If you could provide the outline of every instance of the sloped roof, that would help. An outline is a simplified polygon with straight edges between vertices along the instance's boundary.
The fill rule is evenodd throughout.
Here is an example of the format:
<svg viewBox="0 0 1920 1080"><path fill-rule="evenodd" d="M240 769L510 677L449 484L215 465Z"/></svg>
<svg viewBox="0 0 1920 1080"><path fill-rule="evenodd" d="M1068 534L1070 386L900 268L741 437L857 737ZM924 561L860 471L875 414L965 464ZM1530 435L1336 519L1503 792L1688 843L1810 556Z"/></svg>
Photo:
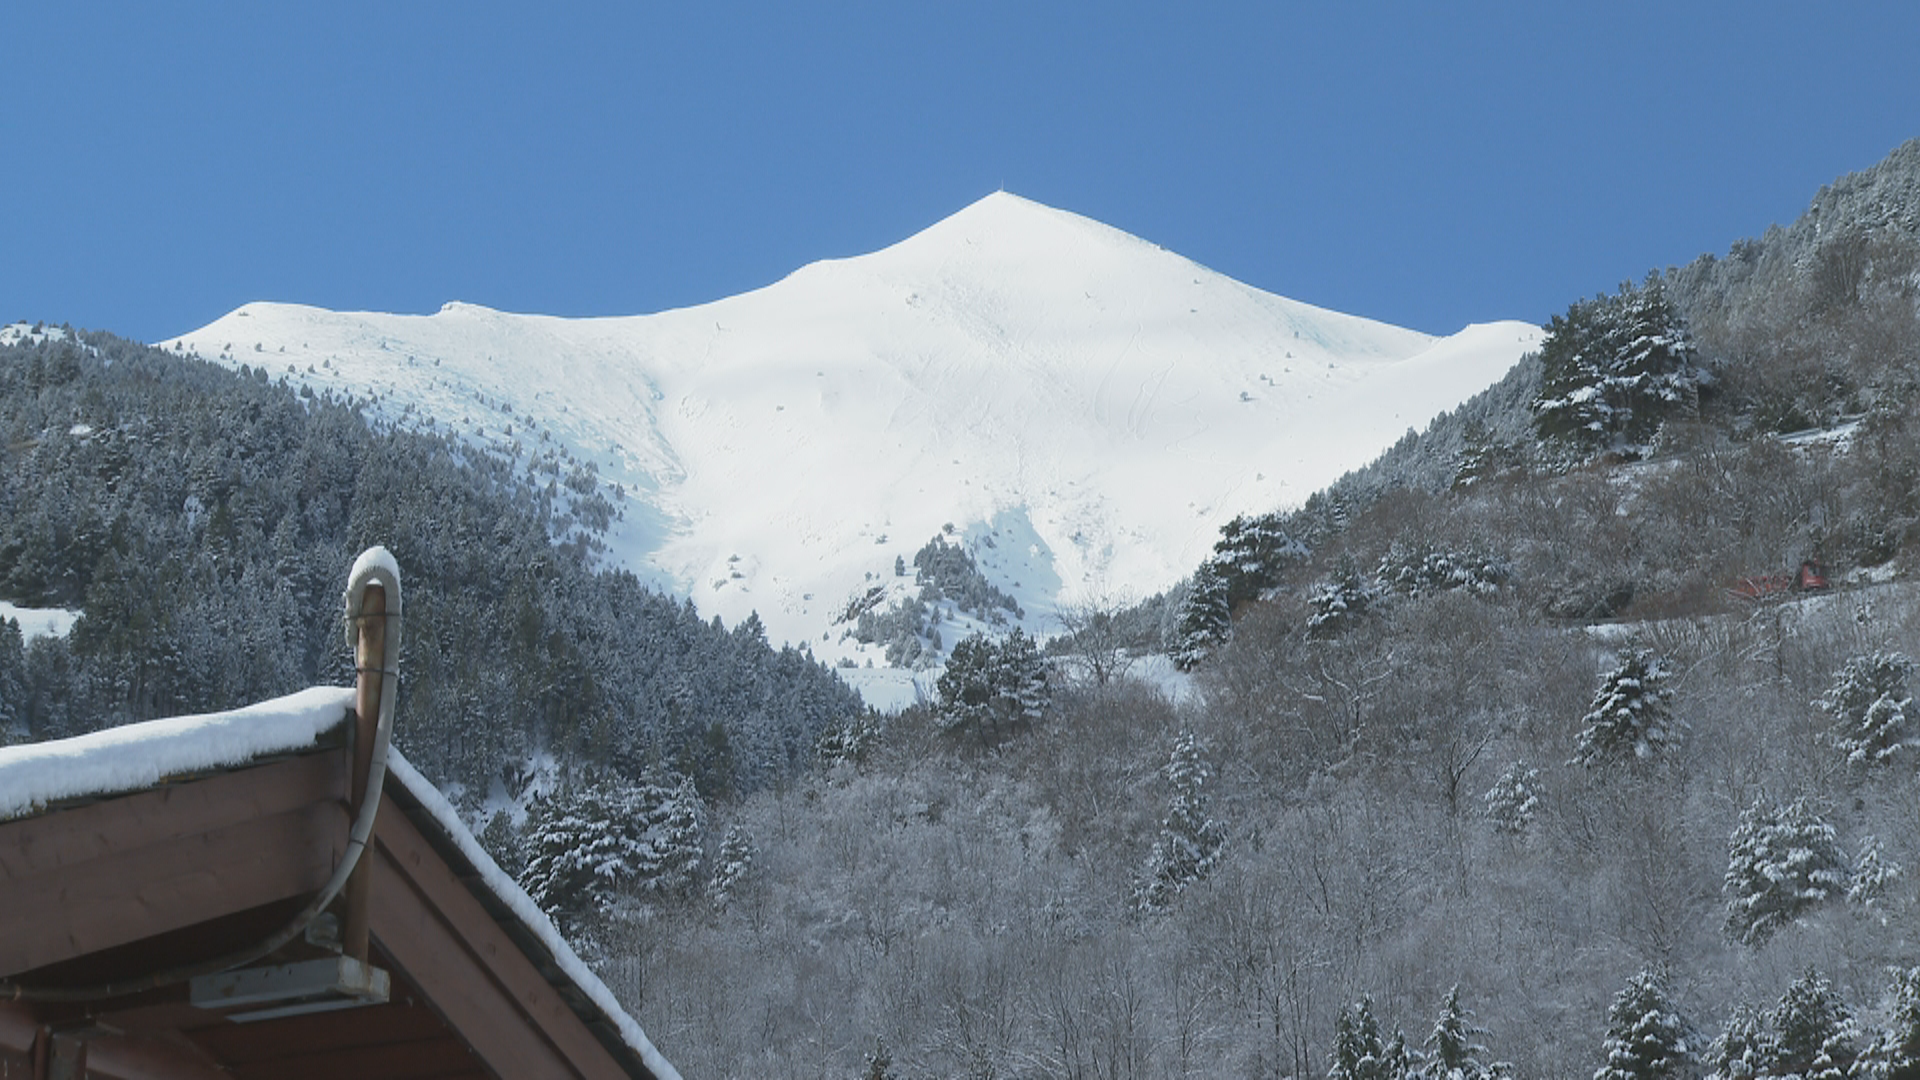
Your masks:
<svg viewBox="0 0 1920 1080"><path fill-rule="evenodd" d="M355 697L352 689L322 687L225 713L150 721L57 741L0 748L0 822L35 817L71 807L249 769L274 760L341 747L343 725ZM488 855L444 796L395 750L390 754L385 792L389 800L594 1037L634 1075L679 1080L679 1075L600 979L577 956L544 913ZM0 864L0 885L9 868Z"/></svg>

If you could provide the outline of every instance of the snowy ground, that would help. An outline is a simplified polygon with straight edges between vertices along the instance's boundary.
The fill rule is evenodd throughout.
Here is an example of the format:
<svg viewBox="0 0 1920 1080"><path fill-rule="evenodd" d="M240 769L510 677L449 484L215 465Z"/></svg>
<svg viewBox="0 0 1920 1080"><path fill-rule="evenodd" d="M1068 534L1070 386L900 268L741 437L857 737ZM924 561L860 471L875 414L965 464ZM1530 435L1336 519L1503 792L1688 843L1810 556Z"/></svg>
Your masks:
<svg viewBox="0 0 1920 1080"><path fill-rule="evenodd" d="M731 624L757 610L775 642L806 642L820 660L885 663L878 650L845 639L834 618L874 583L902 586L892 570L948 525L965 538L990 580L1020 601L1031 633L1055 633L1057 605L1094 596L1151 596L1192 570L1232 515L1291 506L1495 380L1538 341L1538 328L1517 322L1478 325L1443 339L1317 308L1249 287L1156 246L1085 218L998 192L898 244L870 255L812 264L761 290L696 307L626 318L572 319L508 314L456 302L429 316L340 313L286 304L251 304L163 346L375 401L375 413L532 456L554 450L621 492L612 558ZM861 684L896 701L911 683L874 677Z"/></svg>
<svg viewBox="0 0 1920 1080"><path fill-rule="evenodd" d="M19 624L24 639L30 641L38 637L50 637L65 638L81 613L62 609L39 609L23 607L0 600L0 619L14 620Z"/></svg>

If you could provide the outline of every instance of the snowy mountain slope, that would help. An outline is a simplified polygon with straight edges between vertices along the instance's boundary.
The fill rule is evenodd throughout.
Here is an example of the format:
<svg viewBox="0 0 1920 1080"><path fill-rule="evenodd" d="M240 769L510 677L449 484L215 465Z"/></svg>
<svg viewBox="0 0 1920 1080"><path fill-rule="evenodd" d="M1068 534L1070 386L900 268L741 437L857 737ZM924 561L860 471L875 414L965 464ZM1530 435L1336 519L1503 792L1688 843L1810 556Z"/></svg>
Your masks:
<svg viewBox="0 0 1920 1080"><path fill-rule="evenodd" d="M774 641L810 641L821 658L860 654L832 622L873 579L904 587L892 570L947 524L970 539L990 579L1022 601L1030 630L1048 631L1055 602L1091 595L1139 597L1166 587L1198 563L1229 516L1293 504L1496 379L1537 342L1537 327L1505 321L1438 338L1314 307L1252 288L1109 226L998 192L898 244L868 255L807 265L772 286L704 305L643 316L583 319L508 314L457 302L430 316L342 313L285 304L250 304L165 346L376 400L379 413L404 422L431 423L530 454L558 445L625 491L612 557L732 623L757 609Z"/></svg>

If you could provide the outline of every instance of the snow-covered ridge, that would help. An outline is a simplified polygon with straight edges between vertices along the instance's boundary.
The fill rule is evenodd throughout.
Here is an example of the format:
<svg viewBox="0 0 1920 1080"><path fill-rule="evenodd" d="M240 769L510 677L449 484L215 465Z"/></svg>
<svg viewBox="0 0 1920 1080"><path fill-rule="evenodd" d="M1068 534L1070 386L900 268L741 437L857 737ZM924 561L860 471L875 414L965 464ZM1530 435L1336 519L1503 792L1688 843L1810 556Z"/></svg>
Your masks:
<svg viewBox="0 0 1920 1080"><path fill-rule="evenodd" d="M72 341L77 339L70 329L60 326L23 322L0 326L0 348L21 345L37 345L55 341Z"/></svg>
<svg viewBox="0 0 1920 1080"><path fill-rule="evenodd" d="M1169 586L1201 560L1230 516L1291 506L1497 379L1538 340L1538 328L1517 321L1479 325L1443 339L1315 307L1250 287L1104 224L999 192L899 243L865 256L813 263L762 289L695 307L632 317L574 319L510 314L456 302L429 316L341 313L289 304L251 304L164 346L367 398L382 415L533 454L558 447L626 494L612 540L612 558L732 624L757 609L774 641L808 642L822 659L875 657L842 638L833 617L948 524L968 538L990 579L1021 602L1029 631L1051 632L1056 603L1092 596L1141 597Z"/></svg>

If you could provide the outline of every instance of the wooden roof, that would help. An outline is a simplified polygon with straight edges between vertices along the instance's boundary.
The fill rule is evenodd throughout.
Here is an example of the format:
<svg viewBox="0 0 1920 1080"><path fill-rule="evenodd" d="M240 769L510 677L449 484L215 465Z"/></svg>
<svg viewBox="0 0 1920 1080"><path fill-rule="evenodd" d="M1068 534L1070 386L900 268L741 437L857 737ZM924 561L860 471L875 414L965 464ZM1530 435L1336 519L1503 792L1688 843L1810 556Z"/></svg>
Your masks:
<svg viewBox="0 0 1920 1080"><path fill-rule="evenodd" d="M389 772L371 842L370 964L391 976L385 1002L238 1023L224 1011L195 1005L186 981L71 1003L27 1000L0 1002L0 1076L214 1077L499 1078L565 1077L679 1079L610 996L479 849L436 792L404 765ZM0 824L0 985L46 988L118 983L234 951L271 935L314 897L347 847L349 764L343 738L325 738L315 746L139 788L78 797ZM335 947L298 938L257 964L280 965L333 957Z"/></svg>

